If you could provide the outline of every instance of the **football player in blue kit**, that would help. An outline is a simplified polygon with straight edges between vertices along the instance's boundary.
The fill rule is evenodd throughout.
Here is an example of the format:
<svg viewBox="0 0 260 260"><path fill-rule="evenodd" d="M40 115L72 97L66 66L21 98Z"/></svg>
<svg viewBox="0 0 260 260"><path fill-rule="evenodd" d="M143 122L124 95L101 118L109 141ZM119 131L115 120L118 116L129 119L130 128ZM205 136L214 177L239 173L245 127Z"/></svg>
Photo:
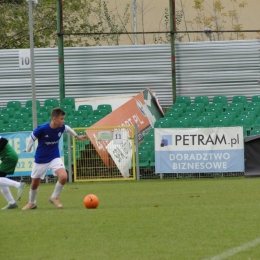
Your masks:
<svg viewBox="0 0 260 260"><path fill-rule="evenodd" d="M47 170L51 168L53 175L58 177L58 180L55 186L55 188L49 200L50 203L54 204L56 208L63 208L63 206L59 200L59 196L67 180L67 173L64 165L60 157L59 149L58 144L61 137L63 133L68 133L74 137L79 140L85 140L86 136L84 135L78 136L75 131L68 126L64 125L65 117L65 113L62 109L58 108L54 108L51 113L51 122L46 123L39 126L31 133L28 144L24 152L30 152L32 148L35 141L38 140L38 145L35 154L35 159L31 175L32 180L29 195L29 202L21 210L37 209L36 198L38 189L41 179L44 179Z"/></svg>

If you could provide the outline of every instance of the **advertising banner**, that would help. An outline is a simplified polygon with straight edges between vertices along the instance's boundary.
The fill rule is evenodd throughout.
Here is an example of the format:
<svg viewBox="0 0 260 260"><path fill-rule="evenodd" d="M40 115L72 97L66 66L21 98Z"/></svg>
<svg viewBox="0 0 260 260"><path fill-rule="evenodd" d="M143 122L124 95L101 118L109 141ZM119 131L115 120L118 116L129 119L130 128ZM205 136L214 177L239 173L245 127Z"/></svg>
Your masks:
<svg viewBox="0 0 260 260"><path fill-rule="evenodd" d="M31 175L32 167L34 162L34 158L35 150L37 146L37 140L35 143L30 153L27 153L23 152L27 145L29 136L30 136L31 132L16 132L14 133L1 133L1 136L9 140L9 143L18 155L19 159L17 164L16 166L15 173L9 176L11 176L15 177L16 176L29 176ZM63 156L63 142L62 137L59 143L60 154L62 158ZM52 174L51 171L48 171L47 174Z"/></svg>
<svg viewBox="0 0 260 260"><path fill-rule="evenodd" d="M92 130L85 130L88 136L92 143L107 167L110 167L111 163L108 156L107 148L111 140L102 140L102 138L98 138L99 129L95 130L95 127L121 126L134 126L136 123L138 127L138 140L141 141L144 137L154 125L155 121L163 116L163 112L156 98L150 89L145 89L144 91L139 93L128 101L108 115L100 120L89 128ZM112 149L111 144L108 148Z"/></svg>
<svg viewBox="0 0 260 260"><path fill-rule="evenodd" d="M221 128L197 128L173 129L155 128L155 167L156 173L196 173L231 172L244 172L244 148L243 131L242 127L225 127Z"/></svg>

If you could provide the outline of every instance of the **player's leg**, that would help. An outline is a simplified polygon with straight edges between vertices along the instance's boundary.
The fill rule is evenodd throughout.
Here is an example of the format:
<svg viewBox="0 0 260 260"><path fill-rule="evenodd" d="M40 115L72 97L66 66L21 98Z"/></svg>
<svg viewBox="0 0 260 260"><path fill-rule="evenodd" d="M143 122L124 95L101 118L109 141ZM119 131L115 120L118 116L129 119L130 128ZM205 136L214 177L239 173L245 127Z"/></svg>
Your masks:
<svg viewBox="0 0 260 260"><path fill-rule="evenodd" d="M58 178L58 180L56 184L53 192L49 200L52 203L58 208L63 208L63 207L59 200L59 196L62 191L67 180L67 173L63 163L61 159L59 158L57 158L53 160L50 166L51 170L52 169L54 176L55 174Z"/></svg>
<svg viewBox="0 0 260 260"><path fill-rule="evenodd" d="M8 206L3 207L2 210L9 209L17 208L18 206L13 197L10 191L9 187L1 185L0 188L0 190L2 194L6 200L8 204L6 205ZM3 176L6 176L6 173L0 172L0 179L5 177Z"/></svg>
<svg viewBox="0 0 260 260"><path fill-rule="evenodd" d="M44 179L46 172L48 168L48 164L40 164L34 163L31 175L32 180L30 188L29 197L29 201L22 209L22 210L35 209L37 208L36 199L37 197L38 187L40 184L41 179Z"/></svg>
<svg viewBox="0 0 260 260"><path fill-rule="evenodd" d="M17 199L18 201L21 197L24 186L25 188L25 183L23 182L19 182L9 179L5 177L7 174L13 174L15 170L16 165L18 161L18 157L16 153L13 149L9 144L6 144L6 145L3 151L1 152L2 162L0 166L0 187L15 187L18 189L17 194Z"/></svg>

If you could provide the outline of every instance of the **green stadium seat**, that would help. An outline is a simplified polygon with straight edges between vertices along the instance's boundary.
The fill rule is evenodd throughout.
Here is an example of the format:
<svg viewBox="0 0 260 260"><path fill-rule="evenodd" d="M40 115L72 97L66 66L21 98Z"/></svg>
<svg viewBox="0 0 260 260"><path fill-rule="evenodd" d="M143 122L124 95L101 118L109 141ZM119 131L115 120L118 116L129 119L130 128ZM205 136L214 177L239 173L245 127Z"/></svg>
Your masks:
<svg viewBox="0 0 260 260"><path fill-rule="evenodd" d="M73 113L73 109L71 105L61 105L60 108L66 113L66 117L68 117L72 115Z"/></svg>
<svg viewBox="0 0 260 260"><path fill-rule="evenodd" d="M248 103L247 107L256 107L260 108L260 101L258 102L252 102Z"/></svg>
<svg viewBox="0 0 260 260"><path fill-rule="evenodd" d="M150 161L150 159L151 153L153 149L152 150L151 146L139 146L138 148L139 152L144 151L148 152L147 153L148 161Z"/></svg>
<svg viewBox="0 0 260 260"><path fill-rule="evenodd" d="M211 125L211 127L228 127L230 126L229 121L227 118L218 118L214 119Z"/></svg>
<svg viewBox="0 0 260 260"><path fill-rule="evenodd" d="M145 167L149 167L149 158L147 153L148 152L143 150L138 152L139 158L139 167L143 168Z"/></svg>
<svg viewBox="0 0 260 260"><path fill-rule="evenodd" d="M195 112L185 112L185 114L184 112L182 116L185 117L192 117L193 119L193 120L197 118L198 116L199 115Z"/></svg>
<svg viewBox="0 0 260 260"><path fill-rule="evenodd" d="M179 107L172 107L166 112L169 113L169 112L172 113L173 112L178 113L179 117L182 116L183 112L183 109Z"/></svg>
<svg viewBox="0 0 260 260"><path fill-rule="evenodd" d="M210 116L211 117L211 121L212 123L214 119L218 117L217 116L216 112L205 112L200 115L202 116Z"/></svg>
<svg viewBox="0 0 260 260"><path fill-rule="evenodd" d="M67 125L71 127L72 128L74 128L78 127L78 122L76 120L72 120L64 123L66 124L64 125Z"/></svg>
<svg viewBox="0 0 260 260"><path fill-rule="evenodd" d="M169 122L169 127L172 127L173 125L173 123L174 119L169 117L164 117L160 119L162 121Z"/></svg>
<svg viewBox="0 0 260 260"><path fill-rule="evenodd" d="M77 122L77 126L78 126L84 122L82 121L84 121L82 116L76 116L72 118L71 121L76 121Z"/></svg>
<svg viewBox="0 0 260 260"><path fill-rule="evenodd" d="M205 107L204 103L192 103L189 108L196 107L200 108L200 114L204 112L205 112Z"/></svg>
<svg viewBox="0 0 260 260"><path fill-rule="evenodd" d="M107 114L111 113L112 111L112 106L109 104L101 104L97 106L97 109L103 109L107 110Z"/></svg>
<svg viewBox="0 0 260 260"><path fill-rule="evenodd" d="M188 96L177 96L176 101L176 103L185 103L187 107L190 106L191 102L191 98Z"/></svg>
<svg viewBox="0 0 260 260"><path fill-rule="evenodd" d="M150 146L152 151L153 149L154 151L155 146L154 141L144 141L142 142L141 142L139 146L141 147L146 146Z"/></svg>
<svg viewBox="0 0 260 260"><path fill-rule="evenodd" d="M188 120L176 119L178 120L174 120L173 124L173 128L189 128L189 124Z"/></svg>
<svg viewBox="0 0 260 260"><path fill-rule="evenodd" d="M3 124L8 124L9 122L9 114L0 114L0 120L3 121Z"/></svg>
<svg viewBox="0 0 260 260"><path fill-rule="evenodd" d="M44 106L50 106L54 108L56 108L60 106L59 101L58 99L53 98L51 99L46 99L44 102Z"/></svg>
<svg viewBox="0 0 260 260"><path fill-rule="evenodd" d="M150 167L155 167L155 151L152 151L150 157Z"/></svg>
<svg viewBox="0 0 260 260"><path fill-rule="evenodd" d="M6 107L9 108L14 108L15 111L19 111L20 110L22 106L20 101L8 101Z"/></svg>
<svg viewBox="0 0 260 260"><path fill-rule="evenodd" d="M4 124L2 120L0 120L0 130L2 128Z"/></svg>
<svg viewBox="0 0 260 260"><path fill-rule="evenodd" d="M233 125L236 126L241 126L245 127L247 131L250 131L251 129L250 119L248 118L242 117L244 118L238 117L240 118L236 118Z"/></svg>
<svg viewBox="0 0 260 260"><path fill-rule="evenodd" d="M37 112L37 118L42 118L43 120L43 122L47 122L50 121L50 115L46 112Z"/></svg>
<svg viewBox="0 0 260 260"><path fill-rule="evenodd" d="M251 102L259 102L260 104L260 95L253 95L251 99Z"/></svg>
<svg viewBox="0 0 260 260"><path fill-rule="evenodd" d="M154 133L150 133L150 132L144 136L144 141L153 141L154 143Z"/></svg>
<svg viewBox="0 0 260 260"><path fill-rule="evenodd" d="M9 116L9 118L14 118L15 113L15 109L13 108L9 108L5 107L1 110L1 114L8 114Z"/></svg>
<svg viewBox="0 0 260 260"><path fill-rule="evenodd" d="M12 132L10 128L6 128L4 127L0 129L0 133L3 133Z"/></svg>
<svg viewBox="0 0 260 260"><path fill-rule="evenodd" d="M179 117L178 119L183 120L187 120L188 122L188 127L190 127L191 126L194 119L192 118L194 117L188 116L181 116L183 117Z"/></svg>
<svg viewBox="0 0 260 260"><path fill-rule="evenodd" d="M31 117L32 119L32 107L23 107L20 109L20 113L27 113L30 119Z"/></svg>
<svg viewBox="0 0 260 260"><path fill-rule="evenodd" d="M238 117L241 118L248 118L250 123L250 125L251 129L254 124L255 122L255 119L253 115L247 114L242 115L242 114Z"/></svg>
<svg viewBox="0 0 260 260"><path fill-rule="evenodd" d="M18 127L16 128L22 127L24 123L22 119L17 119L11 118L9 121L10 124L14 124Z"/></svg>
<svg viewBox="0 0 260 260"><path fill-rule="evenodd" d="M212 103L222 103L223 110L225 110L228 106L228 101L227 97L222 95L217 95L219 96L214 96L212 100Z"/></svg>
<svg viewBox="0 0 260 260"><path fill-rule="evenodd" d="M20 127L16 129L18 130L16 131L20 131L18 132L23 131L31 131L32 130L31 127Z"/></svg>
<svg viewBox="0 0 260 260"><path fill-rule="evenodd" d="M86 110L78 110L74 111L72 116L75 117L79 116L83 117L84 120L88 119L88 111Z"/></svg>
<svg viewBox="0 0 260 260"><path fill-rule="evenodd" d="M103 118L102 115L93 115L93 114L89 116L88 119L90 120L94 120L98 121L102 119Z"/></svg>
<svg viewBox="0 0 260 260"><path fill-rule="evenodd" d="M242 95L235 95L237 96L233 96L232 99L232 103L242 103L244 108L247 107L247 97Z"/></svg>
<svg viewBox="0 0 260 260"><path fill-rule="evenodd" d="M177 107L182 108L183 112L186 112L187 107L186 103L177 103L173 104L171 108L175 107L177 108L179 108Z"/></svg>
<svg viewBox="0 0 260 260"><path fill-rule="evenodd" d="M32 130L33 130L33 126L32 122L27 122L29 123L23 123L22 127L27 127L31 129Z"/></svg>
<svg viewBox="0 0 260 260"><path fill-rule="evenodd" d="M18 119L22 119L24 123L28 122L29 120L29 114L27 113L19 113L15 114L15 117L13 118Z"/></svg>
<svg viewBox="0 0 260 260"><path fill-rule="evenodd" d="M32 100L27 100L25 104L25 107L32 107ZM36 100L36 109L38 110L40 107L40 101L38 100Z"/></svg>
<svg viewBox="0 0 260 260"><path fill-rule="evenodd" d="M221 114L218 118L226 118L228 120L229 124L229 126L232 126L234 121L232 115L225 115Z"/></svg>
<svg viewBox="0 0 260 260"><path fill-rule="evenodd" d="M211 116L200 116L196 119L205 120L207 120L209 126L210 126L214 119L213 120Z"/></svg>
<svg viewBox="0 0 260 260"><path fill-rule="evenodd" d="M108 114L106 109L95 109L97 110L93 110L93 115L102 115L100 116L104 117Z"/></svg>
<svg viewBox="0 0 260 260"><path fill-rule="evenodd" d="M243 103L231 103L230 102L229 107L238 107L240 110L240 114L243 110L244 112L244 107Z"/></svg>
<svg viewBox="0 0 260 260"><path fill-rule="evenodd" d="M209 127L210 123L209 122L206 118L202 119L204 118L196 118L198 119L194 119L192 123L191 127L195 127L195 128L199 127L197 128L202 128Z"/></svg>
<svg viewBox="0 0 260 260"><path fill-rule="evenodd" d="M230 115L232 118L232 123L234 121L237 116L236 117L236 112L232 111L224 111L226 112L222 112L220 116L225 115Z"/></svg>
<svg viewBox="0 0 260 260"><path fill-rule="evenodd" d="M51 106L41 106L38 110L38 112L47 112L48 115L50 115L53 109L53 107Z"/></svg>
<svg viewBox="0 0 260 260"><path fill-rule="evenodd" d="M170 122L165 120L160 119L158 120L154 123L154 128L170 128Z"/></svg>
<svg viewBox="0 0 260 260"><path fill-rule="evenodd" d="M240 114L243 115L251 115L253 118L253 122L255 122L255 121L258 116L259 115L255 112L257 111L252 110L254 111L247 110L245 111L244 111Z"/></svg>
<svg viewBox="0 0 260 260"><path fill-rule="evenodd" d="M79 105L78 110L84 110L88 111L88 115L94 114L93 113L93 109L92 105Z"/></svg>
<svg viewBox="0 0 260 260"><path fill-rule="evenodd" d="M239 116L241 112L239 107L229 107L231 106L227 107L225 112L235 112L237 118Z"/></svg>
<svg viewBox="0 0 260 260"><path fill-rule="evenodd" d="M250 136L256 135L260 135L260 129L254 129L250 131Z"/></svg>
<svg viewBox="0 0 260 260"><path fill-rule="evenodd" d="M221 111L219 107L208 107L206 110L206 112L214 112L215 113L217 117L221 114Z"/></svg>
<svg viewBox="0 0 260 260"><path fill-rule="evenodd" d="M254 111L255 112L257 117L260 116L260 107L254 106L256 107L247 106L245 110L246 111L250 112L248 111Z"/></svg>
<svg viewBox="0 0 260 260"><path fill-rule="evenodd" d="M44 124L42 123L47 123L45 122L44 121L42 118L37 118L37 124L38 126Z"/></svg>
<svg viewBox="0 0 260 260"><path fill-rule="evenodd" d="M17 125L16 124L8 123L10 124L5 124L4 123L3 128L9 128L11 132L16 132L17 130Z"/></svg>
<svg viewBox="0 0 260 260"><path fill-rule="evenodd" d="M164 114L164 117L169 117L174 119L178 119L179 118L179 114L176 112L166 112L168 113Z"/></svg>
<svg viewBox="0 0 260 260"><path fill-rule="evenodd" d="M186 113L189 112L194 112L198 115L197 116L201 115L201 109L198 107L189 107L186 109Z"/></svg>
<svg viewBox="0 0 260 260"><path fill-rule="evenodd" d="M64 106L70 105L71 106L73 111L75 110L75 99L70 97L66 98L64 98L61 103L63 107Z"/></svg>
<svg viewBox="0 0 260 260"><path fill-rule="evenodd" d="M223 104L221 103L211 103L207 106L210 107L219 107L221 111L222 113L224 109L223 108Z"/></svg>
<svg viewBox="0 0 260 260"><path fill-rule="evenodd" d="M194 102L192 103L203 103L205 108L207 108L209 103L209 99L208 96L197 96L194 98Z"/></svg>

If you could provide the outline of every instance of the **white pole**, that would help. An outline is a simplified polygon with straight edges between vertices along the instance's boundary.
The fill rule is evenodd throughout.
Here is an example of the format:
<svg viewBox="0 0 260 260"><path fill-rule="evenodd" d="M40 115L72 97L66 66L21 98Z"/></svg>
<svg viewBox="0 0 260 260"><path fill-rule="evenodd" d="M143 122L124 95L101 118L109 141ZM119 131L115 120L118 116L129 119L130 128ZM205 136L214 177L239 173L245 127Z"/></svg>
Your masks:
<svg viewBox="0 0 260 260"><path fill-rule="evenodd" d="M134 45L137 45L138 44L137 33L137 7L136 0L133 0L132 6L133 12L133 20L134 36Z"/></svg>
<svg viewBox="0 0 260 260"><path fill-rule="evenodd" d="M33 0L27 0L27 1L29 5L29 21L30 39L30 51L31 69L31 79L32 97L32 113L33 129L37 127L37 113L36 100L35 81L35 74L34 55L34 43L33 24L33 3L37 3L37 1Z"/></svg>

